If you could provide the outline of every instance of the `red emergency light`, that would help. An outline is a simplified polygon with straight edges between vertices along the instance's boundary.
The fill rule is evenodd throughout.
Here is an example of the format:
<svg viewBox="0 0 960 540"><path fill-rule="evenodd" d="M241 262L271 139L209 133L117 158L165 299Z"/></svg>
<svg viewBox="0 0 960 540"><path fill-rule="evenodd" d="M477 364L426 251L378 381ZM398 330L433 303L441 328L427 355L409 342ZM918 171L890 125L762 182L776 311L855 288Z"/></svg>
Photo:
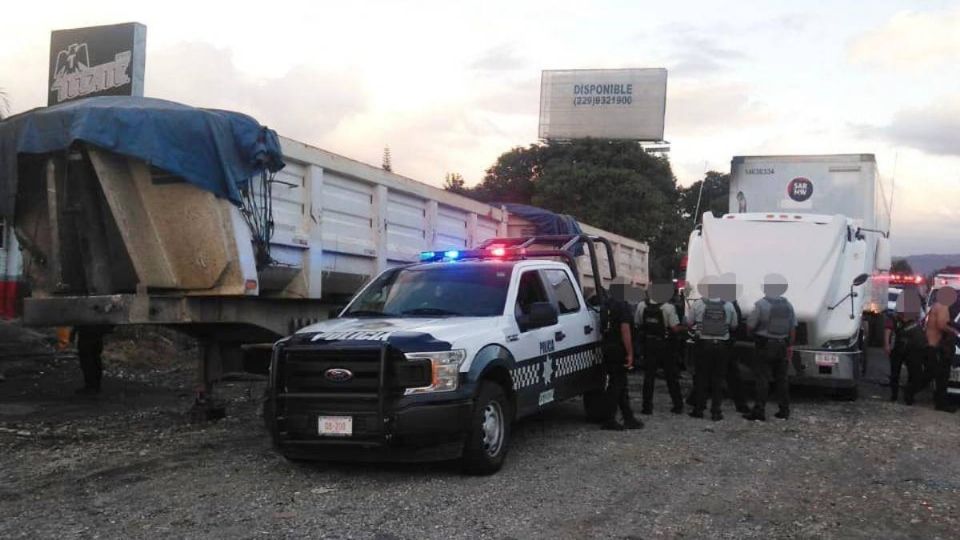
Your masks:
<svg viewBox="0 0 960 540"><path fill-rule="evenodd" d="M890 285L922 285L925 281L924 277L920 275L904 274L888 274L888 281Z"/></svg>

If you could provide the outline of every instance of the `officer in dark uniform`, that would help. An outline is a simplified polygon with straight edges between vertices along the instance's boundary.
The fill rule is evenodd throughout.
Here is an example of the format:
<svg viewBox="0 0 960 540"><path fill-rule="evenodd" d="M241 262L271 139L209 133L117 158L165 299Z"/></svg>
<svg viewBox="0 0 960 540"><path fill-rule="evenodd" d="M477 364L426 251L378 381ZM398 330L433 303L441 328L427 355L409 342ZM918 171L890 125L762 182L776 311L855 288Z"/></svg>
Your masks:
<svg viewBox="0 0 960 540"><path fill-rule="evenodd" d="M601 327L603 335L602 349L604 358L604 364L608 377L607 395L608 417L600 427L609 430L638 429L643 427L643 423L636 418L631 408L628 387L627 373L633 366L633 344L631 330L633 317L629 306L625 300L625 285L616 283L611 286L610 294L605 295L601 308ZM618 422L616 418L617 408L622 413L623 423Z"/></svg>
<svg viewBox="0 0 960 540"><path fill-rule="evenodd" d="M756 383L756 400L753 410L743 417L749 420L766 421L765 409L771 378L775 383L777 394L779 409L775 417L786 420L790 416L789 393L787 378L787 362L792 353L792 345L795 339L797 320L792 304L782 296L787 289L786 279L780 274L770 274L765 276L763 285L764 297L757 301L747 323L748 331L755 336L756 353L753 367Z"/></svg>
<svg viewBox="0 0 960 540"><path fill-rule="evenodd" d="M732 304L735 311L738 323L738 328L731 332L728 344L729 349L728 356L728 363L726 373L726 379L728 392L730 397L734 402L736 411L742 414L750 413L745 397L743 383L740 371L740 363L743 349L736 349L736 343L741 330L745 325L742 316L742 311L736 299L733 299Z"/></svg>
<svg viewBox="0 0 960 540"><path fill-rule="evenodd" d="M671 412L678 414L683 413L683 403L679 381L679 368L676 354L673 349L677 334L683 330L675 307L670 301L674 293L673 283L669 281L658 281L650 284L648 288L648 301L640 303L637 308L635 320L641 331L643 346L643 362L644 376L642 392L642 408L641 413L647 415L652 414L655 382L658 367L663 366L664 375L673 405Z"/></svg>
<svg viewBox="0 0 960 540"><path fill-rule="evenodd" d="M925 336L919 320L920 314L920 297L917 289L909 288L903 290L897 301L895 312L886 318L884 334L884 349L890 361L890 377L891 401L897 402L900 385L900 375L902 366L906 365L908 373L908 383L905 389L904 401L908 406L913 404L913 390L920 378L925 350Z"/></svg>

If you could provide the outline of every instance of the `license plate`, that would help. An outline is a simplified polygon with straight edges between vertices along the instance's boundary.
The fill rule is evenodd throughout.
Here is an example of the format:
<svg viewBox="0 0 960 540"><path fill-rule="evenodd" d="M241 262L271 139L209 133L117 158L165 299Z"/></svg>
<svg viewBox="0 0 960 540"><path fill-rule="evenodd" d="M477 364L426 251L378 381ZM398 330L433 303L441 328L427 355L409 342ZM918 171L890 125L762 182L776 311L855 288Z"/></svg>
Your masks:
<svg viewBox="0 0 960 540"><path fill-rule="evenodd" d="M839 355L831 353L815 353L815 361L816 365L821 366L836 366L839 362Z"/></svg>
<svg viewBox="0 0 960 540"><path fill-rule="evenodd" d="M960 368L952 368L951 371L950 378L950 382L955 382L960 383Z"/></svg>
<svg viewBox="0 0 960 540"><path fill-rule="evenodd" d="M352 436L352 428L353 418L348 416L320 416L318 419L318 431L320 435L339 436Z"/></svg>

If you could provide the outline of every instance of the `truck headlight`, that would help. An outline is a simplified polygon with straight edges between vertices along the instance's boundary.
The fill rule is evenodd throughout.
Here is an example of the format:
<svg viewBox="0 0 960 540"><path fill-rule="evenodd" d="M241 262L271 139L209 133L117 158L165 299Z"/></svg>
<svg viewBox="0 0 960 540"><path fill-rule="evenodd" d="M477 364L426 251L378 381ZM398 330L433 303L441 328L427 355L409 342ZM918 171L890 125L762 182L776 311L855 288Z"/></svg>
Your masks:
<svg viewBox="0 0 960 540"><path fill-rule="evenodd" d="M431 386L405 389L405 395L436 392L452 391L458 389L459 379L459 367L466 357L466 352L462 349L433 352L411 353L404 354L408 360L429 360L431 364Z"/></svg>

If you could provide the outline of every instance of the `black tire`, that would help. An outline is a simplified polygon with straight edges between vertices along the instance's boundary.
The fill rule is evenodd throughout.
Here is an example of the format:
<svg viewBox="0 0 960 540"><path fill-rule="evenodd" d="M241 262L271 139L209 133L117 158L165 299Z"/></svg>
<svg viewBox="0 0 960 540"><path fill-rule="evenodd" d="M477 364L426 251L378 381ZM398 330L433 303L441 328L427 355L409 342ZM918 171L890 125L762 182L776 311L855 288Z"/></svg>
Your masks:
<svg viewBox="0 0 960 540"><path fill-rule="evenodd" d="M605 421L608 415L608 409L605 390L594 390L589 392L584 393L582 397L584 407L584 411L586 418L589 422L598 423Z"/></svg>
<svg viewBox="0 0 960 540"><path fill-rule="evenodd" d="M488 475L497 472L502 466L509 448L512 416L512 408L506 393L499 384L489 381L482 381L477 395L464 448L462 460L464 473L475 475Z"/></svg>

